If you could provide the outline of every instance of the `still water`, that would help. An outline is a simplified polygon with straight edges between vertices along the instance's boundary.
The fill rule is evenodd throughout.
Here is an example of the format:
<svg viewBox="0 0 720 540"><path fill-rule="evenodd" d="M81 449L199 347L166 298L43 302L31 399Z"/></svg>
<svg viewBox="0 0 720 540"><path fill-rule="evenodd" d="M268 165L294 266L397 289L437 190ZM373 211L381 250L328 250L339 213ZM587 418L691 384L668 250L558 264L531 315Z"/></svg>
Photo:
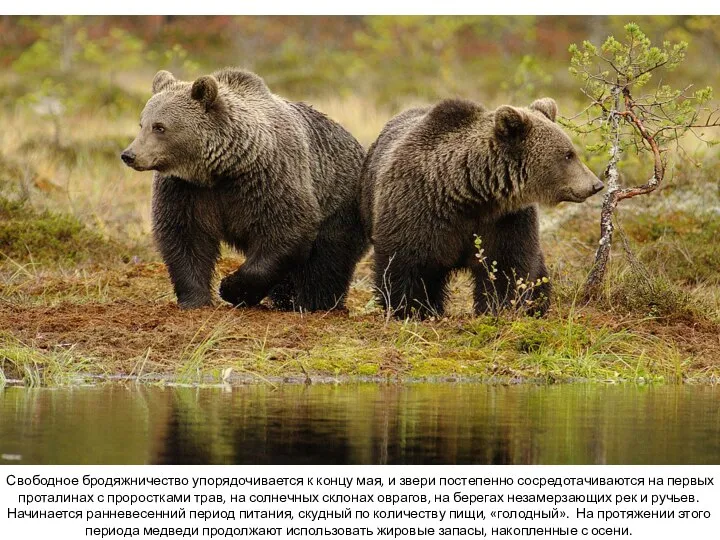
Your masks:
<svg viewBox="0 0 720 540"><path fill-rule="evenodd" d="M457 464L720 464L720 387L647 387L594 385L502 386L468 384L352 385L326 385L244 386L229 388L151 387L113 384L65 389L28 389L8 387L0 391L0 463L120 464L129 463L205 464L209 463L276 464Z"/></svg>

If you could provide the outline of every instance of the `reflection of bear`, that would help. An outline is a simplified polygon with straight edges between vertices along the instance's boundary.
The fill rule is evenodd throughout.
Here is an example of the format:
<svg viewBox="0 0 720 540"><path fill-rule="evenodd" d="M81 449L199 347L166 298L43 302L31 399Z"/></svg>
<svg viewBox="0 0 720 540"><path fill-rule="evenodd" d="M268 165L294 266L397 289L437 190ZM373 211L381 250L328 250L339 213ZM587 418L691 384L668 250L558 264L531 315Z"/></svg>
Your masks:
<svg viewBox="0 0 720 540"><path fill-rule="evenodd" d="M554 122L557 108L553 99L536 100L528 109L503 106L492 112L470 101L445 100L430 108L408 110L390 120L368 152L362 175L362 215L366 234L374 242L376 287L381 301L398 316L442 314L448 280L452 270L471 268L475 282L475 309L479 314L509 303L512 298L516 279L541 280L541 285L531 290L535 300L532 309L544 313L549 303L549 287L543 254L540 247L536 203L553 205L563 201L582 202L604 186L578 158L568 137ZM474 234L480 236L488 265L497 260L497 272L492 280L489 270L475 258Z"/></svg>
<svg viewBox="0 0 720 540"><path fill-rule="evenodd" d="M193 83L177 81L168 71L159 71L153 81L153 94L141 115L141 132L121 156L125 163L138 170L155 170L153 201L153 228L157 244L167 265L180 306L190 308L211 304L211 283L222 240L246 254L246 261L237 271L221 280L220 297L234 305L252 306L269 295L280 309L325 310L342 307L354 267L366 248L359 213L359 176L365 151L345 129L308 105L287 101L272 94L261 78L250 72L228 69L198 79Z"/></svg>

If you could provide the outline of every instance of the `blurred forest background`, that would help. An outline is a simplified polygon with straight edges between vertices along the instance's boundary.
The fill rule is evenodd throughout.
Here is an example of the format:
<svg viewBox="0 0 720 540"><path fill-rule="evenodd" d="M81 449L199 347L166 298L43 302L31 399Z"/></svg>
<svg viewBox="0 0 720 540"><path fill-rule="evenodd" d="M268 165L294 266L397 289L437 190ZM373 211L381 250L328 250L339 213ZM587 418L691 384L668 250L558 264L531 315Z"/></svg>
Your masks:
<svg viewBox="0 0 720 540"><path fill-rule="evenodd" d="M160 69L169 69L179 78L189 79L225 66L240 66L260 73L274 92L290 99L308 101L346 126L366 146L372 142L388 118L405 107L446 97L461 96L495 106L501 103L526 104L539 96L552 95L560 104L560 114L570 118L585 106L579 83L568 74L568 46L586 39L601 43L608 34L622 35L622 25L633 19L654 40L689 41L688 60L671 74L673 80L661 81L677 87L715 85L720 81L720 25L717 18L697 16L586 17L508 16L425 17L421 16L255 17L232 16L54 17L4 17L0 18L0 113L5 127L0 135L0 183L18 184L27 196L34 186L50 194L59 189L76 202L75 211L91 208L96 220L147 233L147 213L135 214L132 208L139 202L133 189L140 176L118 166L117 154L134 136L140 111L148 98L153 74ZM601 170L607 156L587 155L595 171ZM99 186L99 178L111 176L110 186Z"/></svg>
<svg viewBox="0 0 720 540"><path fill-rule="evenodd" d="M654 43L687 41L687 59L662 80L653 79L650 85L671 84L674 88L720 86L720 18L703 16L472 16L464 17L382 16L300 17L273 16L5 17L0 18L0 289L10 308L0 310L0 326L11 328L14 336L48 350L66 341L67 330L37 335L37 322L17 323L19 310L31 318L30 306L39 306L38 319L45 322L44 306L107 304L117 301L170 303L174 300L166 274L150 238L151 173L138 173L124 166L118 156L136 134L140 112L149 96L153 74L165 68L186 81L226 66L240 66L261 74L273 92L290 99L307 101L342 124L367 147L392 115L404 108L458 95L495 107L505 102L523 106L546 94L558 100L561 115L569 119L588 106L579 81L569 74L569 45L587 40L600 45L608 35L622 36L625 23L636 22ZM720 359L720 197L718 149L688 135L667 153L669 168L661 191L629 201L618 211L619 240L615 243L612 269L600 310L584 312L587 327L623 334L639 320L661 320L670 325L639 329L631 360L617 360L624 352L592 352L596 366L613 365L611 373L636 372L654 346L657 358L675 359L648 371L683 378L686 368L697 373L717 373ZM567 324L574 324L576 291L589 270L598 240L600 196L582 205L566 205L543 211L542 236L556 289L555 319L561 327L549 357L576 360L589 350L584 343L569 351ZM360 266L348 303L351 316L376 315L367 263ZM652 160L638 160L631 151L624 155L621 170L625 184L641 184L651 176ZM105 356L107 337L89 338L99 322L89 319L80 339L87 354ZM607 153L587 151L593 140L574 136L586 162L600 175L608 159ZM368 348L363 341L348 356L349 366L337 367L338 347L332 346L333 369L355 374L357 352ZM136 336L137 305L129 312L123 304L117 308L128 316L127 335ZM195 339L197 324L183 315L188 328L171 342ZM512 358L537 355L537 351L509 345ZM468 290L451 314L469 314ZM226 251L221 273L236 268L239 261ZM483 352L473 344L474 355L491 361L498 349ZM382 354L372 351L374 369L383 362ZM67 327L81 327L73 312ZM460 369L451 361L439 371ZM129 354L143 354L145 343ZM263 318L257 332L267 332Z"/></svg>
<svg viewBox="0 0 720 540"><path fill-rule="evenodd" d="M464 16L442 17L405 16L269 17L217 17L154 16L136 17L4 17L0 21L0 64L7 77L1 97L5 106L12 105L17 98L41 91L65 100L75 110L119 114L142 105L147 96L148 81L157 69L169 69L185 79L225 66L241 66L260 73L275 92L296 100L333 96L355 96L375 105L389 107L392 112L412 101L427 101L455 94L482 100L524 101L546 93L571 99L579 97L576 84L567 73L569 45L586 39L599 43L609 34L622 34L623 23L636 21L652 40L689 41L691 57L675 74L678 81L699 80L711 85L720 72L720 29L716 18L699 16L584 17L514 16Z"/></svg>

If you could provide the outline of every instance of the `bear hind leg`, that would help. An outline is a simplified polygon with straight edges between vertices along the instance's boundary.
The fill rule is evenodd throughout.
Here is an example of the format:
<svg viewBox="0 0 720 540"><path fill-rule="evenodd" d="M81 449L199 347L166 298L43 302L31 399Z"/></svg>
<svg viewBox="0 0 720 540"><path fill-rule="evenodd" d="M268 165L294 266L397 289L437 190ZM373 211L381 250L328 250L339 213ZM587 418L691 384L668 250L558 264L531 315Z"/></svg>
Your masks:
<svg viewBox="0 0 720 540"><path fill-rule="evenodd" d="M287 280L277 287L271 294L274 306L278 309L300 311L327 311L344 309L345 301L356 265L366 250L367 245L357 209L340 211L324 223L313 245L309 258L288 276Z"/></svg>
<svg viewBox="0 0 720 540"><path fill-rule="evenodd" d="M449 269L432 269L404 264L392 257L375 253L375 280L377 295L384 309L397 318L404 319L410 317L416 317L420 319L443 316L450 273Z"/></svg>
<svg viewBox="0 0 720 540"><path fill-rule="evenodd" d="M278 309L297 311L327 311L344 309L346 296L348 292L352 276L357 259L350 258L345 254L339 254L339 258L334 258L325 250L314 251L306 263L289 277L289 281L272 294L273 302Z"/></svg>

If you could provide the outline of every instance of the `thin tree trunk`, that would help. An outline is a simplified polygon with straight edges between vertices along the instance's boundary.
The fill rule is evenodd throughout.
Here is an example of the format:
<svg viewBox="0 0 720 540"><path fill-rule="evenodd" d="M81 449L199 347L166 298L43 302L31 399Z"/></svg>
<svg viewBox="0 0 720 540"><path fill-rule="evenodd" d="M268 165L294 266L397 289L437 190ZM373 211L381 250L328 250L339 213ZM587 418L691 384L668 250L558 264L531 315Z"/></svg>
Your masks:
<svg viewBox="0 0 720 540"><path fill-rule="evenodd" d="M665 167L660 150L653 136L649 133L641 120L634 111L634 103L628 90L616 86L613 90L615 97L614 108L611 112L612 131L614 138L611 150L611 158L604 174L608 184L608 191L605 197L601 213L601 232L599 246L596 252L595 261L586 281L584 291L584 300L589 301L598 297L606 273L612 242L614 228L612 218L616 207L621 200L652 192L659 186L664 177ZM631 123L650 147L654 157L653 176L643 185L627 188L620 188L619 182L618 165L621 151L620 146L620 117ZM625 108L620 112L620 97L621 93L623 96Z"/></svg>
<svg viewBox="0 0 720 540"><path fill-rule="evenodd" d="M585 283L584 296L586 301L598 297L606 272L611 249L614 227L612 217L618 202L619 179L618 164L621 152L620 143L620 119L617 113L619 111L621 87L616 87L612 90L615 94L615 104L610 119L612 127L613 140L611 150L611 158L604 172L604 176L607 184L607 191L604 199L601 213L600 234L599 245L596 252L594 263Z"/></svg>

